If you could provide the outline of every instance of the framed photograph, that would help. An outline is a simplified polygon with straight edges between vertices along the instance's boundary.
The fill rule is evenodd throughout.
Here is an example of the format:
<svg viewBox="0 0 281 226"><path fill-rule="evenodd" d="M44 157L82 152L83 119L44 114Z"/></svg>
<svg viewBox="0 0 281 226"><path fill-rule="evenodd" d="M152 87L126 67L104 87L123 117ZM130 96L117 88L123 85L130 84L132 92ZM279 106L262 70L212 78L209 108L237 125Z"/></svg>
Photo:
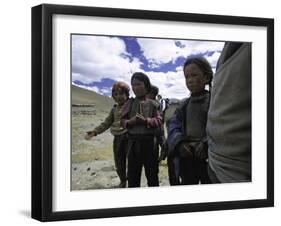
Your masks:
<svg viewBox="0 0 281 226"><path fill-rule="evenodd" d="M274 19L140 10L42 4L32 8L32 217L41 221L50 221L158 214L265 207L274 206L274 27Z"/></svg>

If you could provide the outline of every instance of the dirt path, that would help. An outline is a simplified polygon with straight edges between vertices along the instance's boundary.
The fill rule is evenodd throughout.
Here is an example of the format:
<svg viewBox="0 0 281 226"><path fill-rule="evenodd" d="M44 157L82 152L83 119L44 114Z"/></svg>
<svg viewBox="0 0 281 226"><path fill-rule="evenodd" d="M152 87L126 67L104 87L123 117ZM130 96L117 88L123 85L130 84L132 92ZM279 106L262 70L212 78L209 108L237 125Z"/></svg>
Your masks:
<svg viewBox="0 0 281 226"><path fill-rule="evenodd" d="M73 163L72 166L72 190L80 190L97 189L118 188L119 179L115 170L114 164L113 160L95 160L91 162ZM164 186L169 185L167 177L167 167L164 161L160 166L160 175L159 173L160 186ZM146 179L144 175L144 170L143 170L141 182L142 187L148 186L146 184Z"/></svg>

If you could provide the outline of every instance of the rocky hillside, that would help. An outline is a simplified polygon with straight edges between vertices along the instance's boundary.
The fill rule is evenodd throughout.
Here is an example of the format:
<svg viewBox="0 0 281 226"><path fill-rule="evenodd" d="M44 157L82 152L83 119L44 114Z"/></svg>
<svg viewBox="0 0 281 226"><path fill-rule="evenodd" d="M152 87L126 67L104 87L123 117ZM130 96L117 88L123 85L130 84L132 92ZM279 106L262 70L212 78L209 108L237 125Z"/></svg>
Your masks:
<svg viewBox="0 0 281 226"><path fill-rule="evenodd" d="M114 104L114 100L112 98L101 95L93 91L92 91L78 87L79 86L72 85L72 105L95 105L95 107L101 110L104 110L110 107Z"/></svg>

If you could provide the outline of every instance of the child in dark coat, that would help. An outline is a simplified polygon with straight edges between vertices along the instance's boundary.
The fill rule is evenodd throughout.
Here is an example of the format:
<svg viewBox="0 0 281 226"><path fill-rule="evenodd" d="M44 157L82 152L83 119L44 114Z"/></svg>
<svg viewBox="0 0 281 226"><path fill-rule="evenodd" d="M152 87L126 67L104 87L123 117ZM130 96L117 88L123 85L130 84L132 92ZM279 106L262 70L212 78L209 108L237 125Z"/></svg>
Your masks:
<svg viewBox="0 0 281 226"><path fill-rule="evenodd" d="M168 136L167 140L169 147L169 154L173 157L175 165L175 170L180 184L189 184L210 183L207 171L208 145L207 146L206 131L207 117L210 100L210 92L205 89L205 87L208 83L211 89L211 84L213 73L211 66L205 58L193 58L187 60L184 65L184 73L186 85L192 95L183 101L175 112L169 123Z"/></svg>
<svg viewBox="0 0 281 226"><path fill-rule="evenodd" d="M152 100L146 98L147 93L149 93L151 86L149 78L143 73L137 72L132 75L131 82L133 91L136 97L128 100L124 106L121 120L123 127L128 130L128 187L140 187L142 168L144 166L145 173L147 180L148 186L159 186L158 169L158 155L154 152L156 131L161 124L161 118L159 113L157 104Z"/></svg>

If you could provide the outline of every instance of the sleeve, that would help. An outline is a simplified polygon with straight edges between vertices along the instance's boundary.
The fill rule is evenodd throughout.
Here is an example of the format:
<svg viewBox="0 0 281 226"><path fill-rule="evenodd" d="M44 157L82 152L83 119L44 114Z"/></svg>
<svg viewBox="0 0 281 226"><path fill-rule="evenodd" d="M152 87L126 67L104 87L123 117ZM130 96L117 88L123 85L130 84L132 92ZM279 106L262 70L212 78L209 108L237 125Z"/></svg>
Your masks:
<svg viewBox="0 0 281 226"><path fill-rule="evenodd" d="M157 133L157 137L159 144L163 146L166 141L164 127L162 122L160 126L158 129Z"/></svg>
<svg viewBox="0 0 281 226"><path fill-rule="evenodd" d="M162 121L159 111L156 109L158 108L155 108L154 115L154 117L149 118L151 117L146 118L147 123L147 127L150 128L156 128L161 126L161 119Z"/></svg>
<svg viewBox="0 0 281 226"><path fill-rule="evenodd" d="M124 105L122 109L121 119L121 123L122 127L127 129L128 126L129 116L130 111L132 102L133 100L130 98Z"/></svg>
<svg viewBox="0 0 281 226"><path fill-rule="evenodd" d="M182 124L182 120L180 116L178 111L176 111L170 120L168 131L167 143L169 148L169 154L176 154L177 150L176 149L179 144L183 141L186 140L186 137L184 133L183 132Z"/></svg>
<svg viewBox="0 0 281 226"><path fill-rule="evenodd" d="M102 133L108 129L113 124L114 120L114 107L113 107L110 112L109 114L102 123L93 130L93 133L94 131L97 135Z"/></svg>

